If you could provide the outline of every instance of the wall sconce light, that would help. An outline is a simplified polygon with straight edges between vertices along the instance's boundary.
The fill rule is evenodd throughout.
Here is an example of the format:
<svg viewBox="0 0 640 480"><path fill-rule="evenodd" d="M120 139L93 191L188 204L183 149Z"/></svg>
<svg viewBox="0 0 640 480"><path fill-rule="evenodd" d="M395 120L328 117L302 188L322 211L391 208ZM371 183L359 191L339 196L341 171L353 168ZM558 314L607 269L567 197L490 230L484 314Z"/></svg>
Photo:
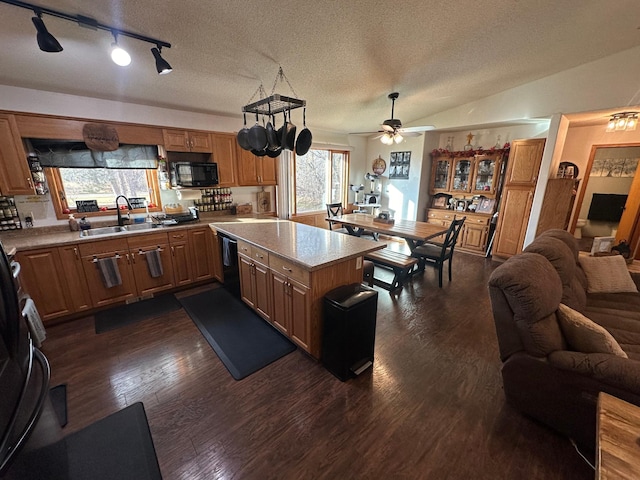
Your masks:
<svg viewBox="0 0 640 480"><path fill-rule="evenodd" d="M632 131L636 130L638 121L638 112L620 112L612 115L608 123L606 128L606 132L623 131Z"/></svg>
<svg viewBox="0 0 640 480"><path fill-rule="evenodd" d="M170 43L112 27L98 22L92 18L79 15L74 15L16 0L0 0L3 3L27 9L33 11L36 16L32 17L32 21L37 31L37 42L40 49L45 52L61 52L63 48L56 38L48 31L42 19L43 14L70 21L91 29L108 31L115 37L111 54L112 60L117 64L123 66L129 65L131 61L130 55L118 45L118 35L132 38L156 45L151 50L156 62L156 67L159 74L165 74L172 71L171 66L161 57L160 52L163 47L170 48Z"/></svg>

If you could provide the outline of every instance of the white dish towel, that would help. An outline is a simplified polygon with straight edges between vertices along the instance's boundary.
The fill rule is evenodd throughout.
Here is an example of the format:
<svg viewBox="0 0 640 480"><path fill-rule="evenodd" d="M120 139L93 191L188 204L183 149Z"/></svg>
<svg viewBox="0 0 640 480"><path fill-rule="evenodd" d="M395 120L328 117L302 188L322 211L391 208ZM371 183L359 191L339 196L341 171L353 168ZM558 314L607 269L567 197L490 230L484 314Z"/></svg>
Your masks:
<svg viewBox="0 0 640 480"><path fill-rule="evenodd" d="M22 313L23 316L26 320L34 342L36 347L41 347L42 343L46 338L46 332L42 321L33 300L29 296L26 300Z"/></svg>

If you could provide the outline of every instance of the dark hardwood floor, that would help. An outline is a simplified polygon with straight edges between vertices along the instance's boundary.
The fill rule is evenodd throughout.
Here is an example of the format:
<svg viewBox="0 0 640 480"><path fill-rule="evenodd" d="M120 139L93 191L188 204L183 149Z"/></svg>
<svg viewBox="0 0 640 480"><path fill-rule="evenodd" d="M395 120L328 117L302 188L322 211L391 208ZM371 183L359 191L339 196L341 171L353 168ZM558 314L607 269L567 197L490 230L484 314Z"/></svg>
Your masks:
<svg viewBox="0 0 640 480"><path fill-rule="evenodd" d="M379 290L375 366L349 382L342 382L301 351L295 351L245 379L235 381L183 310L98 335L94 333L93 316L49 328L43 349L52 364L52 385L67 383L69 424L64 431L75 431L136 401L144 402L164 479L592 479L595 473L578 455L569 441L507 406L502 391L498 351L486 283L496 263L481 257L456 252L452 282L439 289L433 268L414 278L398 295Z"/></svg>

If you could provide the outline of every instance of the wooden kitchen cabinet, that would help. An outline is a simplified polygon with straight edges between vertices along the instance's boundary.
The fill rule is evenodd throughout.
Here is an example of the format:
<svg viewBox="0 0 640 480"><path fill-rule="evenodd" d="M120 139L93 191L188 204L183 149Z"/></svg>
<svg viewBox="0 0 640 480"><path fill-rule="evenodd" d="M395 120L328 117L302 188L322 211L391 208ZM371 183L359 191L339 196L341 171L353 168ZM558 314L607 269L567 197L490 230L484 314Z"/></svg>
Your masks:
<svg viewBox="0 0 640 480"><path fill-rule="evenodd" d="M243 186L270 185L277 185L277 159L266 156L261 157L254 155L251 151L247 151L237 146L237 161L238 185Z"/></svg>
<svg viewBox="0 0 640 480"><path fill-rule="evenodd" d="M168 233L170 248L172 259L174 278L174 282L176 286L180 286L188 284L192 282L193 272L191 256L187 232L183 230Z"/></svg>
<svg viewBox="0 0 640 480"><path fill-rule="evenodd" d="M495 197L501 166L502 154L484 154L482 155L476 155L474 159L474 168L473 179L471 185L471 193L491 197Z"/></svg>
<svg viewBox="0 0 640 480"><path fill-rule="evenodd" d="M224 268L222 258L222 249L220 237L218 236L217 231L212 230L211 233L212 237L212 241L213 269L213 274L214 278L220 282L224 282Z"/></svg>
<svg viewBox="0 0 640 480"><path fill-rule="evenodd" d="M194 131L174 129L163 129L164 146L167 151L182 152L193 152L212 153L213 150L211 138L209 132L199 131Z"/></svg>
<svg viewBox="0 0 640 480"><path fill-rule="evenodd" d="M33 195L35 192L26 156L14 115L6 114L0 114L0 192L3 195Z"/></svg>
<svg viewBox="0 0 640 480"><path fill-rule="evenodd" d="M290 262L281 258L272 256L270 260L273 295L273 308L272 321L274 325L305 350L310 350L311 336L310 316L311 298L309 283L310 276L308 271L304 270Z"/></svg>
<svg viewBox="0 0 640 480"><path fill-rule="evenodd" d="M66 245L57 248L60 257L67 286L70 293L70 299L73 312L80 312L92 308L91 298L88 290L82 262L78 245Z"/></svg>
<svg viewBox="0 0 640 480"><path fill-rule="evenodd" d="M216 133L212 133L211 138L213 146L213 162L217 163L218 169L219 180L218 187L230 187L238 185L236 169L237 160L236 135L232 134Z"/></svg>
<svg viewBox="0 0 640 480"><path fill-rule="evenodd" d="M469 212L463 212L445 209L429 209L427 212L427 222L433 223L447 227L450 225L452 220L467 217L458 237L456 246L456 250L472 253L484 253L487 246L488 234L490 222L492 215L488 214L476 214ZM441 241L445 238L438 238L434 241Z"/></svg>
<svg viewBox="0 0 640 480"><path fill-rule="evenodd" d="M138 296L147 296L165 290L172 288L174 284L173 265L171 252L167 233L157 233L146 235L129 237L127 242L129 248L130 262ZM151 276L146 256L151 251L158 251L162 270L162 274L156 277Z"/></svg>
<svg viewBox="0 0 640 480"><path fill-rule="evenodd" d="M128 246L125 238L99 241L79 245L80 253L88 288L94 307L99 307L136 298L137 294ZM104 283L99 270L97 261L103 258L115 258L122 281L120 285L107 288Z"/></svg>
<svg viewBox="0 0 640 480"><path fill-rule="evenodd" d="M30 295L35 303L41 318L45 322L58 317L74 313L72 294L66 282L65 267L62 262L57 248L47 248L20 252L15 256L22 268L20 277L23 290Z"/></svg>
<svg viewBox="0 0 640 480"><path fill-rule="evenodd" d="M272 301L272 295L271 274L268 264L268 253L257 247L244 244L248 247L249 257L244 253L239 253L239 262L241 293L241 297L244 302L252 308L262 317L267 320L271 321ZM241 247L241 242L238 242L238 252L247 252L247 249Z"/></svg>
<svg viewBox="0 0 640 480"><path fill-rule="evenodd" d="M551 229L560 229L567 230L572 212L579 180L568 178L556 178L554 179L549 179L546 188L538 224L536 232L536 236L545 231Z"/></svg>
<svg viewBox="0 0 640 480"><path fill-rule="evenodd" d="M430 194L446 192L450 189L449 188L451 176L451 172L453 161L452 157L434 157L432 165L432 177Z"/></svg>
<svg viewBox="0 0 640 480"><path fill-rule="evenodd" d="M190 254L190 260L192 268L192 276L191 278L193 282L214 278L214 264L213 235L209 227L203 227L201 228L194 228L187 230Z"/></svg>
<svg viewBox="0 0 640 480"><path fill-rule="evenodd" d="M473 172L474 162L473 158L455 158L453 162L451 185L450 191L456 193L469 193L471 190L471 183Z"/></svg>

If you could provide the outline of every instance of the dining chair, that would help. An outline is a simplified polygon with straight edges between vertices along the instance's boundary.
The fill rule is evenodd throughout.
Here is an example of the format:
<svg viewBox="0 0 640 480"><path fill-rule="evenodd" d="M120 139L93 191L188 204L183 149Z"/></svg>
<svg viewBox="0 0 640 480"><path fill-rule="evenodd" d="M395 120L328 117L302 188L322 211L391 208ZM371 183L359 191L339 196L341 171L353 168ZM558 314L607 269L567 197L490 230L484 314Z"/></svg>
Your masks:
<svg viewBox="0 0 640 480"><path fill-rule="evenodd" d="M327 217L332 218L343 215L343 207L341 202L336 203L326 203ZM347 234L349 233L347 229L343 226L337 227L333 222L329 222L329 229L335 232Z"/></svg>
<svg viewBox="0 0 640 480"><path fill-rule="evenodd" d="M466 216L459 219L454 219L451 223L446 233L442 243L433 243L427 242L415 248L412 253L412 256L418 258L418 263L417 270L424 271L427 262L433 265L438 271L439 287L442 288L442 273L445 262L448 262L448 269L449 281L452 281L452 260L459 233L466 219Z"/></svg>

